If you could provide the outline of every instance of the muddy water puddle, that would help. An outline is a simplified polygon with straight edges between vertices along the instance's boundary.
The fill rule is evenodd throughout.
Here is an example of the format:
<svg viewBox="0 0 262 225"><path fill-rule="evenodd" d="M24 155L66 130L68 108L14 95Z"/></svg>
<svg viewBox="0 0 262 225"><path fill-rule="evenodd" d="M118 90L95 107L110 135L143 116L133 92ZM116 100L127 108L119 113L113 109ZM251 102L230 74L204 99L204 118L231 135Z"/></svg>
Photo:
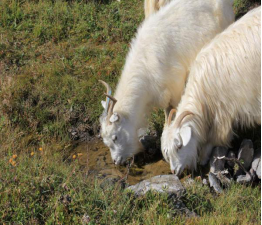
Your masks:
<svg viewBox="0 0 262 225"><path fill-rule="evenodd" d="M140 156L138 156L140 160L135 160L134 164L130 168L122 166L120 167L115 166L112 161L109 149L105 146L101 140L97 139L87 143L83 143L79 145L74 149L74 153L82 153L81 157L79 157L79 163L85 167L89 172L90 174L94 174L103 177L108 177L125 178L128 172L127 181L130 185L135 184L143 180L157 175L166 174L170 174L170 169L169 164L162 160L161 156L154 157L150 157L146 156L146 153Z"/></svg>

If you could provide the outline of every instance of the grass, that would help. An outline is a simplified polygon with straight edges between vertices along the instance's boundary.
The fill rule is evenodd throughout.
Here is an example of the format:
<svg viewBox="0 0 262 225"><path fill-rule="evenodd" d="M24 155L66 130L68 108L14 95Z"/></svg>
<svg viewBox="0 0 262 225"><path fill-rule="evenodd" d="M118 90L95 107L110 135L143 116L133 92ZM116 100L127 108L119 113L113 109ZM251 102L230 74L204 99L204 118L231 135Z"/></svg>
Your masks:
<svg viewBox="0 0 262 225"><path fill-rule="evenodd" d="M248 12L250 10L253 8L257 7L257 6L261 5L261 4L260 0L234 0L234 5L233 3L234 10L236 17L236 19L238 19Z"/></svg>
<svg viewBox="0 0 262 225"><path fill-rule="evenodd" d="M100 183L104 180L92 180L92 176L86 171L81 168L77 159L67 158L63 160L60 154L54 154L49 152L47 148L42 148L42 151L35 149L33 156L31 151L18 154L17 158L13 159L13 165L8 161L14 156L11 154L0 158L0 220L2 223L41 224L80 224L84 217L90 216L90 224L197 224L260 224L261 219L260 214L260 209L261 199L259 185L253 188L250 186L244 187L234 183L223 195L217 195L211 192L207 186L203 186L199 180L188 189L186 194L182 198L189 209L195 211L201 217L193 218L186 218L185 216L177 214L177 211L173 208L166 195L160 195L152 193L148 193L145 197L136 198L131 194L121 190L118 184L111 186L107 185L103 187Z"/></svg>
<svg viewBox="0 0 262 225"><path fill-rule="evenodd" d="M123 65L130 41L143 17L142 5L137 1L119 3L115 1L103 4L93 1L86 3L82 1L17 1L3 0L0 4L0 34L0 52L1 68L0 105L2 130L9 124L12 129L17 128L26 135L40 133L46 140L51 138L70 140L70 134L69 129L73 127L81 132L85 131L90 133L97 132L98 118L102 110L100 102L103 98L104 87L98 84L98 79L103 79L115 86Z"/></svg>
<svg viewBox="0 0 262 225"><path fill-rule="evenodd" d="M214 195L208 188L197 185L189 189L184 199L188 208L198 213L201 217L187 220L184 216L173 216L173 210L168 203L167 197L150 194L139 200L122 191L117 186L101 189L98 180L93 181L79 165L77 160L68 159L68 153L73 145L72 140L81 140L82 136L95 135L99 129L98 118L102 111L100 102L103 98L104 87L98 84L98 79L103 79L115 87L123 66L130 42L144 17L142 1L136 0L128 1L102 0L98 1L62 0L0 0L0 174L0 223L42 224L79 224L85 215L90 216L90 224L172 224L176 223L189 224L259 224L261 220L260 213L260 187L245 187L234 184L221 196ZM259 1L235 0L234 4L236 16L240 16ZM150 125L157 133L161 134L163 119L163 111L157 111L152 114ZM13 166L9 161L13 154L18 155ZM72 129L77 135L72 135ZM39 151L40 146L44 151Z"/></svg>
<svg viewBox="0 0 262 225"><path fill-rule="evenodd" d="M24 143L22 148L44 141L56 140L68 142L72 139L80 139L81 134L92 135L98 132L99 128L98 118L102 111L100 102L103 98L104 87L98 83L98 79L103 79L115 87L125 61L130 42L138 26L143 20L143 3L137 0L129 1L62 1L2 0L0 4L0 68L1 72L0 83L0 131L3 135L0 141L10 144L4 134L18 134L15 139L20 143ZM252 4L260 4L256 1L236 0L234 4L236 16L241 15L249 9ZM163 111L154 112L150 123L157 133L161 133L163 121ZM75 130L78 134L73 137L70 130Z"/></svg>

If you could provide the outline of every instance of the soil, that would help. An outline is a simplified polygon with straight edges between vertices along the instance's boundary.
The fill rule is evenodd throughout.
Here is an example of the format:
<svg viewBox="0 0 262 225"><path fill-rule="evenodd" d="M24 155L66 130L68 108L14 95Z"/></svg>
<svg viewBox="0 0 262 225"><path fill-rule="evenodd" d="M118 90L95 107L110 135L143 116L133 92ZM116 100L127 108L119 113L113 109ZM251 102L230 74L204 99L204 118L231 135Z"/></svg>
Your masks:
<svg viewBox="0 0 262 225"><path fill-rule="evenodd" d="M168 163L163 160L160 154L156 154L152 157L146 153L136 156L140 159L135 161L130 168L127 166L116 166L112 161L109 149L103 144L102 140L98 139L94 139L89 142L85 142L80 144L74 149L73 154L82 154L78 158L80 164L84 166L88 171L88 173L102 178L104 177L121 178L125 178L127 175L127 183L131 185L135 184L141 181L157 175L170 174L170 168Z"/></svg>

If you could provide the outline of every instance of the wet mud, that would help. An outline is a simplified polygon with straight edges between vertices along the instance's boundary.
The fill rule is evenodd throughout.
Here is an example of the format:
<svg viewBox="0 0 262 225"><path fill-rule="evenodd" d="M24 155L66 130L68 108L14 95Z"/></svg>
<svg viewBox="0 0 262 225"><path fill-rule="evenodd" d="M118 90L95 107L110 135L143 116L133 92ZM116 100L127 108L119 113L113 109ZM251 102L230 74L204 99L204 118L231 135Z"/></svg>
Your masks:
<svg viewBox="0 0 262 225"><path fill-rule="evenodd" d="M138 155L134 162L131 166L116 166L112 161L109 149L103 144L102 140L98 139L95 139L91 141L79 144L74 150L72 154L80 154L82 157L78 157L79 163L87 170L89 174L94 175L98 177L104 178L108 177L120 179L126 179L126 182L131 185L135 184L143 180L159 175L166 174L170 174L170 168L168 163L163 160L161 154L159 153L152 155L145 153Z"/></svg>

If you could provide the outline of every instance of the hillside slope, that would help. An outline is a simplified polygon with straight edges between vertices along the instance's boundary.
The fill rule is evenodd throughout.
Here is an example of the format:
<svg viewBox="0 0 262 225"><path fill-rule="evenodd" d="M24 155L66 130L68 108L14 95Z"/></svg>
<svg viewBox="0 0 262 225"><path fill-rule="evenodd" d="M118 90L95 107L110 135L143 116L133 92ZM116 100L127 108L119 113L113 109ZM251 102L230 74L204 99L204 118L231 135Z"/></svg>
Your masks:
<svg viewBox="0 0 262 225"><path fill-rule="evenodd" d="M16 141L16 148L21 148L38 145L40 142L82 140L98 132L99 128L98 118L102 111L100 102L103 98L104 87L98 83L98 79L102 79L108 82L114 88L121 73L130 42L143 18L143 2L138 0L128 1L75 1L38 1L28 0L24 1L2 0L0 4L0 74L0 136L1 148L7 149ZM236 0L235 5L236 16L239 17L251 7L260 4L256 1ZM153 125L160 134L163 121L163 114L154 113Z"/></svg>

